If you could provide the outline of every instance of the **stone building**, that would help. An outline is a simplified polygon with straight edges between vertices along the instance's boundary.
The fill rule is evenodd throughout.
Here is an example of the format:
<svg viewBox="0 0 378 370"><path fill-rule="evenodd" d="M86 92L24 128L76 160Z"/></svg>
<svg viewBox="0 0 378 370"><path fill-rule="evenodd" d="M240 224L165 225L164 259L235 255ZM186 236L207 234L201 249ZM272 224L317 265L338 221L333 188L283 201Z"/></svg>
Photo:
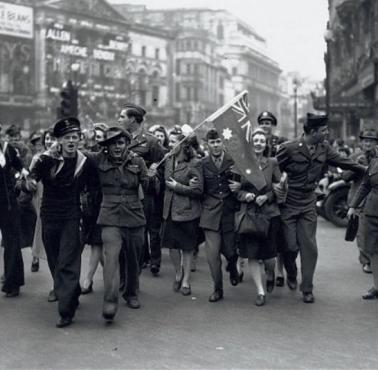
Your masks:
<svg viewBox="0 0 378 370"><path fill-rule="evenodd" d="M256 117L260 111L269 109L281 120L279 79L281 71L277 63L269 57L265 40L250 26L225 10L213 10L200 8L180 9L149 10L145 7L135 7L128 5L116 5L115 7L130 21L140 24L149 24L164 29L176 32L175 76L174 74L175 87L174 106L177 112L176 117L186 123L198 122L235 95L244 90L249 90L249 98L251 117Z"/></svg>
<svg viewBox="0 0 378 370"><path fill-rule="evenodd" d="M344 138L358 137L361 124L370 122L376 125L378 102L377 69L378 47L378 2L374 0L329 0L329 22L326 34L327 50L326 58L329 99L328 103L332 127L335 133Z"/></svg>

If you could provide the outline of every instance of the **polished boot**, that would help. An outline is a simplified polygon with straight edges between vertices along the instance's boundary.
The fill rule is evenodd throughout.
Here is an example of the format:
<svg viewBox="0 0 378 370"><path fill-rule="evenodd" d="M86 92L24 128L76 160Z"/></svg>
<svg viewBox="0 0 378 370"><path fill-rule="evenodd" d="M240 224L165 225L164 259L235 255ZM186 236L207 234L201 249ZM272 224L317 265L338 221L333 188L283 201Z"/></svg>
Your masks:
<svg viewBox="0 0 378 370"><path fill-rule="evenodd" d="M223 299L223 290L217 290L213 292L209 298L209 302L213 303L218 302L218 301Z"/></svg>

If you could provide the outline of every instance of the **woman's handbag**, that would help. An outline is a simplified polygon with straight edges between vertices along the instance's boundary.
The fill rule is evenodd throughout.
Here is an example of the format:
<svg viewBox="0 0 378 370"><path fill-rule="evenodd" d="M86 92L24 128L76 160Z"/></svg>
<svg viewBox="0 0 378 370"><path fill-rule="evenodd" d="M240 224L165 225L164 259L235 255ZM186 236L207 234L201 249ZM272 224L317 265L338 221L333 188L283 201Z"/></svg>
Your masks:
<svg viewBox="0 0 378 370"><path fill-rule="evenodd" d="M348 220L347 229L346 227L345 241L354 241L355 238L357 234L359 225L359 217L356 215L355 215Z"/></svg>
<svg viewBox="0 0 378 370"><path fill-rule="evenodd" d="M249 234L261 238L267 238L269 230L271 217L263 213L263 210L259 207L255 206L249 207L247 203L242 203L240 210L235 213L235 229L236 233L241 234Z"/></svg>

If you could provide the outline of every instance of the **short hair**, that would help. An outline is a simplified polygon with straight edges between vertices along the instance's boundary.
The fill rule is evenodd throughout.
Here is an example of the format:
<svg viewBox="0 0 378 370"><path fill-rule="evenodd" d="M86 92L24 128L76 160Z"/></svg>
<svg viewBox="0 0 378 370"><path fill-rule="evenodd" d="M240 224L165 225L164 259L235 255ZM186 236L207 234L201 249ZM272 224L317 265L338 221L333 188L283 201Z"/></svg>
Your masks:
<svg viewBox="0 0 378 370"><path fill-rule="evenodd" d="M124 108L126 110L126 114L128 118L130 118L134 117L137 123L142 123L144 119L144 115L142 111L139 109L132 107L126 105Z"/></svg>
<svg viewBox="0 0 378 370"><path fill-rule="evenodd" d="M15 137L21 135L21 131L20 127L13 124L14 125L12 125L6 129L5 134L11 137Z"/></svg>

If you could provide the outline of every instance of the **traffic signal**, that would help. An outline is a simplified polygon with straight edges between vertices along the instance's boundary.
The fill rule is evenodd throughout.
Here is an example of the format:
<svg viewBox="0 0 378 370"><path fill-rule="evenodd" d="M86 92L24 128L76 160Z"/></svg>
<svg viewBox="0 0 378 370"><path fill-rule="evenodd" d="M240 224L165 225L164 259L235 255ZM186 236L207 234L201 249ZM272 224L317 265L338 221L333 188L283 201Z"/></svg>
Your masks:
<svg viewBox="0 0 378 370"><path fill-rule="evenodd" d="M60 94L61 100L60 105L57 109L57 119L71 116L76 117L78 116L78 92L77 88L73 85L71 80L69 80L66 85L61 91Z"/></svg>

